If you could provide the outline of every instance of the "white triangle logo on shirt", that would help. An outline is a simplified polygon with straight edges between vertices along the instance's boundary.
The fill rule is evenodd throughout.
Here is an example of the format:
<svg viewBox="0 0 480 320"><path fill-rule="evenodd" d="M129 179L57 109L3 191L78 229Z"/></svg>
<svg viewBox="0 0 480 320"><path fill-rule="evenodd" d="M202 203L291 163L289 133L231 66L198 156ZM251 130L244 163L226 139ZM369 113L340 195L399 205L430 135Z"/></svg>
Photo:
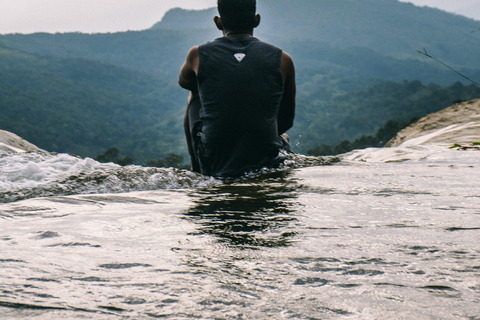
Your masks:
<svg viewBox="0 0 480 320"><path fill-rule="evenodd" d="M243 53L238 53L234 54L234 55L238 62L242 62L242 61L245 57L246 55Z"/></svg>

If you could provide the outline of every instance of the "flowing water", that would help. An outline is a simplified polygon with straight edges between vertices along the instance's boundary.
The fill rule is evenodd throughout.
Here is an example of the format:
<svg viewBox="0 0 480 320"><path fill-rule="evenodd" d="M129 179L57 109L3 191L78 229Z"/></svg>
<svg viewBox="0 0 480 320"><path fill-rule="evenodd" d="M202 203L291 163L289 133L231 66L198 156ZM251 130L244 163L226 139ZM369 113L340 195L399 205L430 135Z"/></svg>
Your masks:
<svg viewBox="0 0 480 320"><path fill-rule="evenodd" d="M480 319L480 177L478 151L457 151L438 146L413 148L370 149L345 155L342 161L295 156L283 169L260 173L238 181L224 182L180 170L116 166L60 154L50 155L37 153L2 154L0 162L0 319L432 319Z"/></svg>

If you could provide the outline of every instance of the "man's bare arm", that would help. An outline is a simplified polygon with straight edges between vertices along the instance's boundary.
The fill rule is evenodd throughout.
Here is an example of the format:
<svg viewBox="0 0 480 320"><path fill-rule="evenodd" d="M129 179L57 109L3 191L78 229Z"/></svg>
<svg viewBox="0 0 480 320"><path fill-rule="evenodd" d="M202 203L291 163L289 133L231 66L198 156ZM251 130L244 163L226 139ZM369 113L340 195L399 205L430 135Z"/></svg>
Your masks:
<svg viewBox="0 0 480 320"><path fill-rule="evenodd" d="M187 55L186 61L181 68L179 76L179 84L181 87L191 91L194 95L198 93L197 82L196 76L198 72L199 59L198 46L194 46L196 47L191 48Z"/></svg>
<svg viewBox="0 0 480 320"><path fill-rule="evenodd" d="M198 47L194 47L188 52L186 60L180 70L178 83L182 87L190 91L190 93L187 102L187 106L184 119L184 127L187 143L188 149L190 156L192 168L192 171L200 173L200 169L199 164L195 155L190 129L189 109L191 100L198 95L197 75L198 69L199 60Z"/></svg>
<svg viewBox="0 0 480 320"><path fill-rule="evenodd" d="M289 54L283 52L281 61L281 65L282 79L284 83L284 91L279 112L278 117L278 133L280 134L284 133L293 126L293 123L295 115L295 99L296 93L295 70L293 61Z"/></svg>

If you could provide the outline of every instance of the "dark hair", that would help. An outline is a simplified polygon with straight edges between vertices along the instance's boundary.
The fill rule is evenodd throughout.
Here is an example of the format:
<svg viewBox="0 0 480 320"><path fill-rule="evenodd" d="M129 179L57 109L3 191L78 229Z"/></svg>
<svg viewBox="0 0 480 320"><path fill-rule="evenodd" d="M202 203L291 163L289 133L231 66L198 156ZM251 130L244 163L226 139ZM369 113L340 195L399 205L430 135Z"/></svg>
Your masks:
<svg viewBox="0 0 480 320"><path fill-rule="evenodd" d="M217 3L218 11L222 20L222 24L226 30L247 30L253 28L255 23L256 5L256 0L218 0Z"/></svg>

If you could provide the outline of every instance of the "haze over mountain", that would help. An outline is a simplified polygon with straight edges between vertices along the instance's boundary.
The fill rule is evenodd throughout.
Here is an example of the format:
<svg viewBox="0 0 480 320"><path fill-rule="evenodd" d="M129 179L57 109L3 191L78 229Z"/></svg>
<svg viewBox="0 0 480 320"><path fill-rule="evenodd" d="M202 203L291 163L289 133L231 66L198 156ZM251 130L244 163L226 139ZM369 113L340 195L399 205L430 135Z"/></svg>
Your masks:
<svg viewBox="0 0 480 320"><path fill-rule="evenodd" d="M65 1L61 0L44 0L40 1L20 0L1 0L0 5L0 34L49 32L47 33L68 32L98 33L133 31L145 30L155 23L170 9L176 7L193 10L197 10L216 6L216 0L163 0L159 1L145 0L98 0L94 1L74 0ZM452 13L461 14L474 19L480 21L480 1L476 0L399 0L403 2L409 2L419 6L427 6L440 9Z"/></svg>
<svg viewBox="0 0 480 320"><path fill-rule="evenodd" d="M400 59L413 59L431 62L416 52L424 48L433 55L454 67L477 68L476 52L480 49L480 33L471 33L480 27L480 22L439 10L426 7L422 8L395 0L352 0L332 1L298 0L294 2L286 0L262 0L257 9L262 15L262 23L256 31L257 36L280 46L293 55L300 67L307 63L308 68L316 68L320 65L334 64L341 68L347 64L361 64L368 54L375 60L381 60L385 56ZM213 8L200 11L177 9L170 10L161 21L147 31L92 35L78 34L57 34L9 35L2 37L15 47L29 52L64 57L84 57L149 71L160 71L175 76L188 48L221 35L211 21L217 10ZM426 81L449 83L451 78L431 77L413 66L410 74L389 74L392 80L416 79ZM383 79L387 73L379 66L375 69L358 66L362 71L377 72ZM443 68L436 63L431 63L435 68L435 73ZM387 64L403 62L387 60Z"/></svg>
<svg viewBox="0 0 480 320"><path fill-rule="evenodd" d="M409 2L421 7L426 6L436 8L452 13L460 14L473 19L480 21L480 0L454 0L456 1L448 0L399 0L405 2Z"/></svg>
<svg viewBox="0 0 480 320"><path fill-rule="evenodd" d="M457 13L474 19L478 21L480 21L480 4L478 3L473 5L467 6L456 11Z"/></svg>
<svg viewBox="0 0 480 320"><path fill-rule="evenodd" d="M480 41L476 41L471 32L477 29L480 22L432 8L415 6L410 3L405 3L394 0L360 0L324 1L300 0L295 1L283 0L264 0L258 3L258 11L262 16L262 22L256 33L260 38L285 45L292 40L314 42L318 44L331 44L341 47L369 47L380 53L399 58L419 57L416 51L424 47L435 53L440 55L450 63L461 65L473 64L477 62L476 56L472 53L480 47ZM202 11L191 11L179 9L170 10L159 23L152 28L182 30L195 28L200 29L214 29L212 18L216 14L216 8Z"/></svg>
<svg viewBox="0 0 480 320"><path fill-rule="evenodd" d="M263 22L254 35L281 47L293 56L297 68L298 96L297 120L291 135L297 152L304 152L315 145L339 143L343 139L354 139L363 134L372 134L390 118L405 119L446 108L455 99L468 100L479 96L478 91L462 78L438 63L419 54L416 50L423 50L474 79L480 79L477 55L480 49L480 32L471 32L480 28L480 22L427 7L422 8L395 0L353 0L331 1L307 0L264 0L258 3ZM78 154L82 156L95 156L112 145L141 163L174 152L187 155L181 126L187 93L176 85L178 71L190 47L221 35L212 22L216 9L197 11L173 9L149 30L106 34L52 34L10 35L0 36L0 73L9 77L0 77L0 128L16 133L44 149ZM442 86L450 86L457 81L463 82L444 91ZM432 82L440 85L426 85Z"/></svg>

